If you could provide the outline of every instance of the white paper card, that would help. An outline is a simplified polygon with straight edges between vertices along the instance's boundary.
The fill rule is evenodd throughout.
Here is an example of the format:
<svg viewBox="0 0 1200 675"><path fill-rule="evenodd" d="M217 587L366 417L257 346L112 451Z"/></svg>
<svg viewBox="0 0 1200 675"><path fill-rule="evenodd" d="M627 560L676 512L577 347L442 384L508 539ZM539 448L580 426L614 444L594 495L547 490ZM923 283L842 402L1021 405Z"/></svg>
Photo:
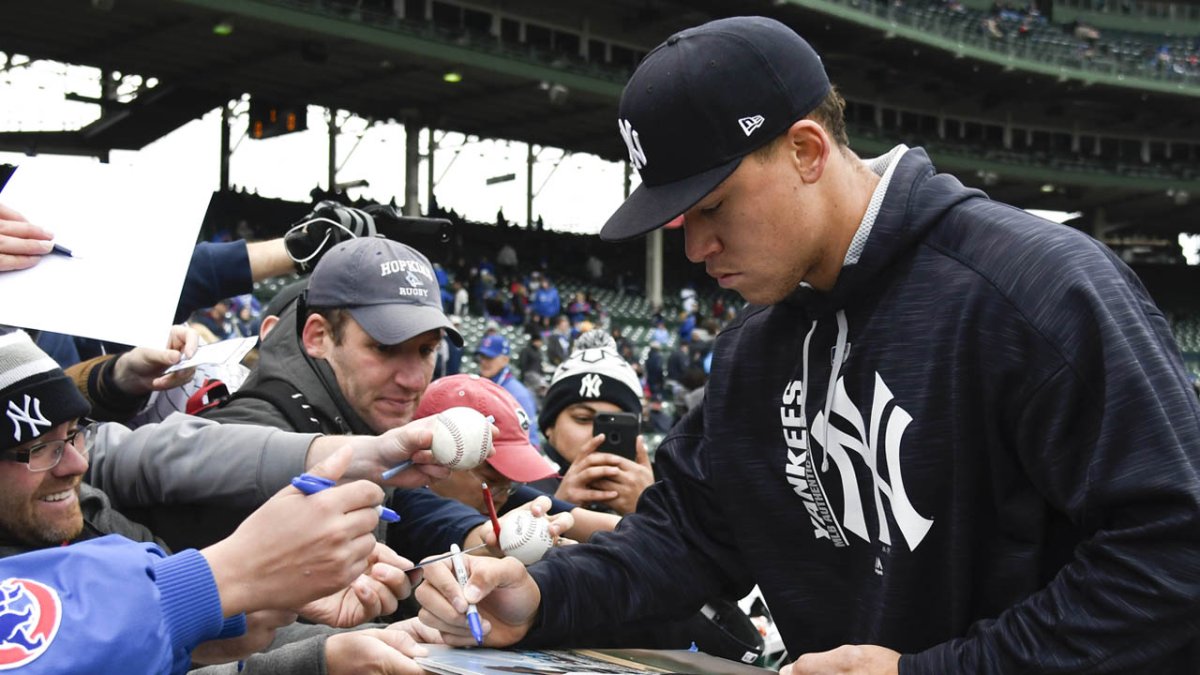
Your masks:
<svg viewBox="0 0 1200 675"><path fill-rule="evenodd" d="M212 193L207 187L185 180L174 180L170 172L151 173L105 164L84 165L67 177L53 167L33 159L22 162L0 195L0 201L55 234L55 242L70 249L76 257L48 254L32 269L0 273L0 324L65 333L138 346L165 347L196 238Z"/></svg>

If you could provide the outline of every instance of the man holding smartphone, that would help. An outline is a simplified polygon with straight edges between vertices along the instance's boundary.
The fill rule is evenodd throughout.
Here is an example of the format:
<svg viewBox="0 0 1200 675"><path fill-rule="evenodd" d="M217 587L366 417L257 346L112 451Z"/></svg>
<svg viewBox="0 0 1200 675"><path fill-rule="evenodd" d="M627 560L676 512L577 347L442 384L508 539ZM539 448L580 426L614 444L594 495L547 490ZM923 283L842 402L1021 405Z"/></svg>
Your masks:
<svg viewBox="0 0 1200 675"><path fill-rule="evenodd" d="M538 421L546 442L543 451L562 468L563 477L554 493L555 497L572 503L597 506L621 515L632 513L642 492L655 481L643 439L637 433L642 407L642 386L634 370L616 351L615 342L603 330L594 330L579 336L571 354L556 370L546 394ZM626 413L634 416L634 426L607 426L607 433L599 416ZM626 444L626 456L621 456L616 436Z"/></svg>

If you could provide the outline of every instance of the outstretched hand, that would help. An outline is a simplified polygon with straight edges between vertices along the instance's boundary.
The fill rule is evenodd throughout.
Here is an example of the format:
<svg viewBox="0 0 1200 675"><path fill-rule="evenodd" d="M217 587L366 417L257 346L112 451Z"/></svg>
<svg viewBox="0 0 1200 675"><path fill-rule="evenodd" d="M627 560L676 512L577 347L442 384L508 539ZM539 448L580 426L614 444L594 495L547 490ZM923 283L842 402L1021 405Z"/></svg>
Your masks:
<svg viewBox="0 0 1200 675"><path fill-rule="evenodd" d="M374 532L380 520L376 507L383 503L384 493L379 486L367 481L355 481L308 496L291 485L285 487L253 513L229 537L201 551L208 560L219 590L223 612L228 615L261 609L298 609L312 601L346 588L365 571L376 543ZM341 478L352 457L347 446L310 469L308 473L337 481Z"/></svg>
<svg viewBox="0 0 1200 675"><path fill-rule="evenodd" d="M374 551L368 558L368 569L347 587L330 595L312 602L300 609L299 614L310 621L340 628L354 627L377 617L395 612L400 600L409 596L413 592L410 579L404 570L411 568L413 564L382 543L376 542Z"/></svg>
<svg viewBox="0 0 1200 675"><path fill-rule="evenodd" d="M114 366L113 376L118 389L123 393L132 396L140 396L153 391L161 391L176 387L192 379L195 373L194 367L164 374L167 369L194 354L199 342L199 337L195 330L186 325L177 325L172 327L166 350L138 347L119 355Z"/></svg>

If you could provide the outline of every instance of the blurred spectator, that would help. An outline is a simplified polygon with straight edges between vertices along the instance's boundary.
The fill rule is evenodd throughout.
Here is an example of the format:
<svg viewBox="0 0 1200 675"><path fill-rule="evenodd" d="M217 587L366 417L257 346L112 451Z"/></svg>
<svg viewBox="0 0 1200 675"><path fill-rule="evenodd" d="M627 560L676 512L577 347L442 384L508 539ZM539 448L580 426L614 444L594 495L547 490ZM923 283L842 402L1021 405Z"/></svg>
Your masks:
<svg viewBox="0 0 1200 675"><path fill-rule="evenodd" d="M588 301L583 291L577 291L572 300L567 307L567 314L571 323L576 324L589 318L592 312L592 306Z"/></svg>
<svg viewBox="0 0 1200 675"><path fill-rule="evenodd" d="M643 366L644 376L651 400L655 399L662 400L665 393L665 376L663 360L661 352L661 343L651 340Z"/></svg>
<svg viewBox="0 0 1200 675"><path fill-rule="evenodd" d="M506 242L501 248L497 254L496 263L500 277L503 279L507 279L516 275L518 271L518 255L516 250L511 244Z"/></svg>
<svg viewBox="0 0 1200 675"><path fill-rule="evenodd" d="M230 310L229 300L220 300L211 307L194 312L190 321L194 328L199 332L206 343L223 340L236 334Z"/></svg>
<svg viewBox="0 0 1200 675"><path fill-rule="evenodd" d="M566 359L570 352L572 335L570 322L565 315L559 315L555 323L553 330L548 337L547 352L547 360L550 365L557 367Z"/></svg>
<svg viewBox="0 0 1200 675"><path fill-rule="evenodd" d="M558 289L553 285L548 277L543 277L541 281L541 288L535 290L532 299L532 305L531 309L535 324L545 328L549 328L554 317L562 311L561 302Z"/></svg>
<svg viewBox="0 0 1200 675"><path fill-rule="evenodd" d="M699 304L696 291L690 282L680 290L681 305L684 312L688 314L693 314L699 311Z"/></svg>
<svg viewBox="0 0 1200 675"><path fill-rule="evenodd" d="M654 327L650 333L649 339L653 342L657 342L664 347L671 342L670 334L665 324L665 320L659 316L654 323Z"/></svg>
<svg viewBox="0 0 1200 675"><path fill-rule="evenodd" d="M590 253L585 263L585 270L590 284L597 286L607 286L603 277L603 262L594 253Z"/></svg>
<svg viewBox="0 0 1200 675"><path fill-rule="evenodd" d="M476 350L479 365L480 375L491 380L505 389L519 402L530 420L536 420L538 407L534 396L531 391L516 378L510 367L510 346L507 339L499 333L484 336ZM537 428L531 422L528 429L531 443L537 448L541 445Z"/></svg>
<svg viewBox="0 0 1200 675"><path fill-rule="evenodd" d="M535 329L530 335L529 339L519 355L517 367L520 372L522 382L539 398L544 394L546 385L544 369L543 344L542 335Z"/></svg>
<svg viewBox="0 0 1200 675"><path fill-rule="evenodd" d="M455 280L452 286L454 290L453 301L453 314L459 316L466 316L469 312L469 294L462 282Z"/></svg>

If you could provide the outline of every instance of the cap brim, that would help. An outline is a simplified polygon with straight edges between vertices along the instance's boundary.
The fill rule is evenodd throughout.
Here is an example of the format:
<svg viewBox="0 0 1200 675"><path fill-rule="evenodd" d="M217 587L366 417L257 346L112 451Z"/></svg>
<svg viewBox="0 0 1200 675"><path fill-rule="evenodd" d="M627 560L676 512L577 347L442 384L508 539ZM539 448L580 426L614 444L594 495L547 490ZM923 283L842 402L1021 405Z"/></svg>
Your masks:
<svg viewBox="0 0 1200 675"><path fill-rule="evenodd" d="M696 204L733 173L744 157L738 157L724 164L670 183L652 187L644 183L634 190L603 226L599 236L606 241L621 241L638 237L666 224Z"/></svg>
<svg viewBox="0 0 1200 675"><path fill-rule="evenodd" d="M531 444L515 442L494 442L495 452L488 460L489 464L507 478L516 482L532 482L557 475L556 471L538 452Z"/></svg>
<svg viewBox="0 0 1200 675"><path fill-rule="evenodd" d="M437 308L423 305L409 305L397 303L347 308L352 317L372 338L381 344L388 345L399 344L428 331L442 328L455 344L461 348L464 344L464 339L443 312Z"/></svg>

